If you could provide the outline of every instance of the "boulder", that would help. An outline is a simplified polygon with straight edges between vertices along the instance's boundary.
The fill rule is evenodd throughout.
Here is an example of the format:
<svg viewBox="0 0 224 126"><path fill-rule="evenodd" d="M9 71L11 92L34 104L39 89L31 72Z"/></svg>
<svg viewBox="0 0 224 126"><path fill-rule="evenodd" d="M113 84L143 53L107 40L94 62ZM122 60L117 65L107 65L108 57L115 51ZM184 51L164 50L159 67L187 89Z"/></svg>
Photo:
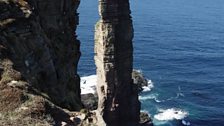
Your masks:
<svg viewBox="0 0 224 126"><path fill-rule="evenodd" d="M143 87L148 86L148 81L141 71L137 70L134 69L132 73L132 75L133 83L137 85L138 86L138 90L139 92L143 91Z"/></svg>

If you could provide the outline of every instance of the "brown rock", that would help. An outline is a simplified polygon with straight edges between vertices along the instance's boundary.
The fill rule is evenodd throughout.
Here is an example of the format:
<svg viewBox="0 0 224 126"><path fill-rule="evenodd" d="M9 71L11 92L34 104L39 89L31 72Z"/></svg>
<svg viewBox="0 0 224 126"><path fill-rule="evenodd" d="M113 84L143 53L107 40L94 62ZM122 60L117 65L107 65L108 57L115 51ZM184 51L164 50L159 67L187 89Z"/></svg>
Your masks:
<svg viewBox="0 0 224 126"><path fill-rule="evenodd" d="M1 81L0 87L3 87L3 83L13 84L9 81L22 81L27 82L32 91L51 100L58 105L71 110L80 110L82 106L80 95L80 85L79 83L80 79L77 73L77 66L80 55L80 51L79 48L80 44L76 37L75 32L74 32L78 23L78 15L76 11L79 4L79 0L72 0L64 1L58 0L54 1L48 0L28 0L30 1L22 0L15 1L9 0L0 0L0 65L5 61L11 62L11 67L6 69L5 65L1 70ZM20 78L16 78L8 74L13 73L20 73Z"/></svg>
<svg viewBox="0 0 224 126"><path fill-rule="evenodd" d="M0 0L0 102L0 110L4 111L0 117L0 124L7 125L56 125L61 125L62 121L66 125L78 125L80 121L70 120L70 113L61 108L65 108L71 110L79 110L83 107L81 102L80 89L80 78L77 72L77 67L80 56L80 43L76 35L75 31L78 24L78 15L77 10L80 0ZM87 115L84 122L97 124L96 119L99 126L107 125L110 126L135 126L139 125L140 103L138 100L138 87L134 85L132 80L133 54L132 40L133 36L133 29L128 0L100 0L100 14L101 18L96 26L95 45L95 60L97 68L98 82L97 89L99 99L97 112L93 114ZM94 118L98 114L98 119Z"/></svg>
<svg viewBox="0 0 224 126"><path fill-rule="evenodd" d="M138 87L138 91L141 92L142 91L144 86L148 86L148 81L147 80L141 72L137 70L133 70L132 74L132 78L135 85L136 84Z"/></svg>
<svg viewBox="0 0 224 126"><path fill-rule="evenodd" d="M140 122L141 126L153 126L152 120L150 116L145 112L141 112L140 115Z"/></svg>
<svg viewBox="0 0 224 126"><path fill-rule="evenodd" d="M140 112L140 103L138 100L138 93L137 88L133 84L132 75L131 75L133 67L133 49L132 45L133 31L132 21L130 17L129 0L122 0L108 1L110 0L103 1L99 0L99 12L101 18L96 25L95 42L95 62L97 69L97 91L99 100L98 103L98 118L99 122L98 125L119 126L134 126L138 125Z"/></svg>

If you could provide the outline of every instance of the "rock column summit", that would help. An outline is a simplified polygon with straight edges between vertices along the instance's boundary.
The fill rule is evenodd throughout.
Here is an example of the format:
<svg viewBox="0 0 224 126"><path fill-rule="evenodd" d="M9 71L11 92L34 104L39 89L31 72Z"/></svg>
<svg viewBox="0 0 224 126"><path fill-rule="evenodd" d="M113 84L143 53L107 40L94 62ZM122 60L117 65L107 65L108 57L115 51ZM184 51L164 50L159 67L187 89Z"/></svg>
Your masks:
<svg viewBox="0 0 224 126"><path fill-rule="evenodd" d="M137 126L139 121L140 109L140 103L138 99L138 92L137 88L133 83L132 77L133 61L133 47L132 43L133 35L133 29L132 20L130 14L130 9L129 0L99 0L99 9L100 19L97 23L95 27L95 62L97 69L97 90L99 99L98 104L98 116L99 126Z"/></svg>

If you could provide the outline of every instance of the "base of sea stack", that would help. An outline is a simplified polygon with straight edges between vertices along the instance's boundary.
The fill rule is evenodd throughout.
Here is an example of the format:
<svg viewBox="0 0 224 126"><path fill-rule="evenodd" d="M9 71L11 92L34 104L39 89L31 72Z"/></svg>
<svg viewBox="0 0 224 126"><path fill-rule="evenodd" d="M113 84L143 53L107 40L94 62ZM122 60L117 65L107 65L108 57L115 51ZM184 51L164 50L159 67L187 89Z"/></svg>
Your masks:
<svg viewBox="0 0 224 126"><path fill-rule="evenodd" d="M106 124L102 118L100 117L102 117L99 112L100 111L95 110L95 112L94 112L96 116L97 120L98 119L96 123L97 125L98 126L153 126L152 120L148 114L144 112L141 112L140 115L140 121L138 122L134 122L131 120L123 120L122 122L122 120L118 122L107 124Z"/></svg>

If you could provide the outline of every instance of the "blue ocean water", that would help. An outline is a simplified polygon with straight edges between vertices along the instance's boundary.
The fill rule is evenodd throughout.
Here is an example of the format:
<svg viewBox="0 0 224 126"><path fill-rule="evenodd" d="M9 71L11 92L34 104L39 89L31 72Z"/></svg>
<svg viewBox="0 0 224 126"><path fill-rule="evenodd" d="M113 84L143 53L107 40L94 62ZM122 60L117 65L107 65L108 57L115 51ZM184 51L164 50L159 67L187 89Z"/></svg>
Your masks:
<svg viewBox="0 0 224 126"><path fill-rule="evenodd" d="M150 91L141 93L142 110L148 111L151 115L156 126L180 126L185 122L189 122L193 126L224 126L224 39L224 0L131 0L131 5L134 28L135 32L134 43L134 68L141 70L147 78L153 82L154 88ZM77 33L81 43L82 56L79 65L79 74L82 76L87 76L95 73L95 68L93 56L94 38L94 26L98 19L98 0L82 0L79 8L80 16L80 22ZM185 118L178 120L182 113ZM167 118L174 116L172 119Z"/></svg>

